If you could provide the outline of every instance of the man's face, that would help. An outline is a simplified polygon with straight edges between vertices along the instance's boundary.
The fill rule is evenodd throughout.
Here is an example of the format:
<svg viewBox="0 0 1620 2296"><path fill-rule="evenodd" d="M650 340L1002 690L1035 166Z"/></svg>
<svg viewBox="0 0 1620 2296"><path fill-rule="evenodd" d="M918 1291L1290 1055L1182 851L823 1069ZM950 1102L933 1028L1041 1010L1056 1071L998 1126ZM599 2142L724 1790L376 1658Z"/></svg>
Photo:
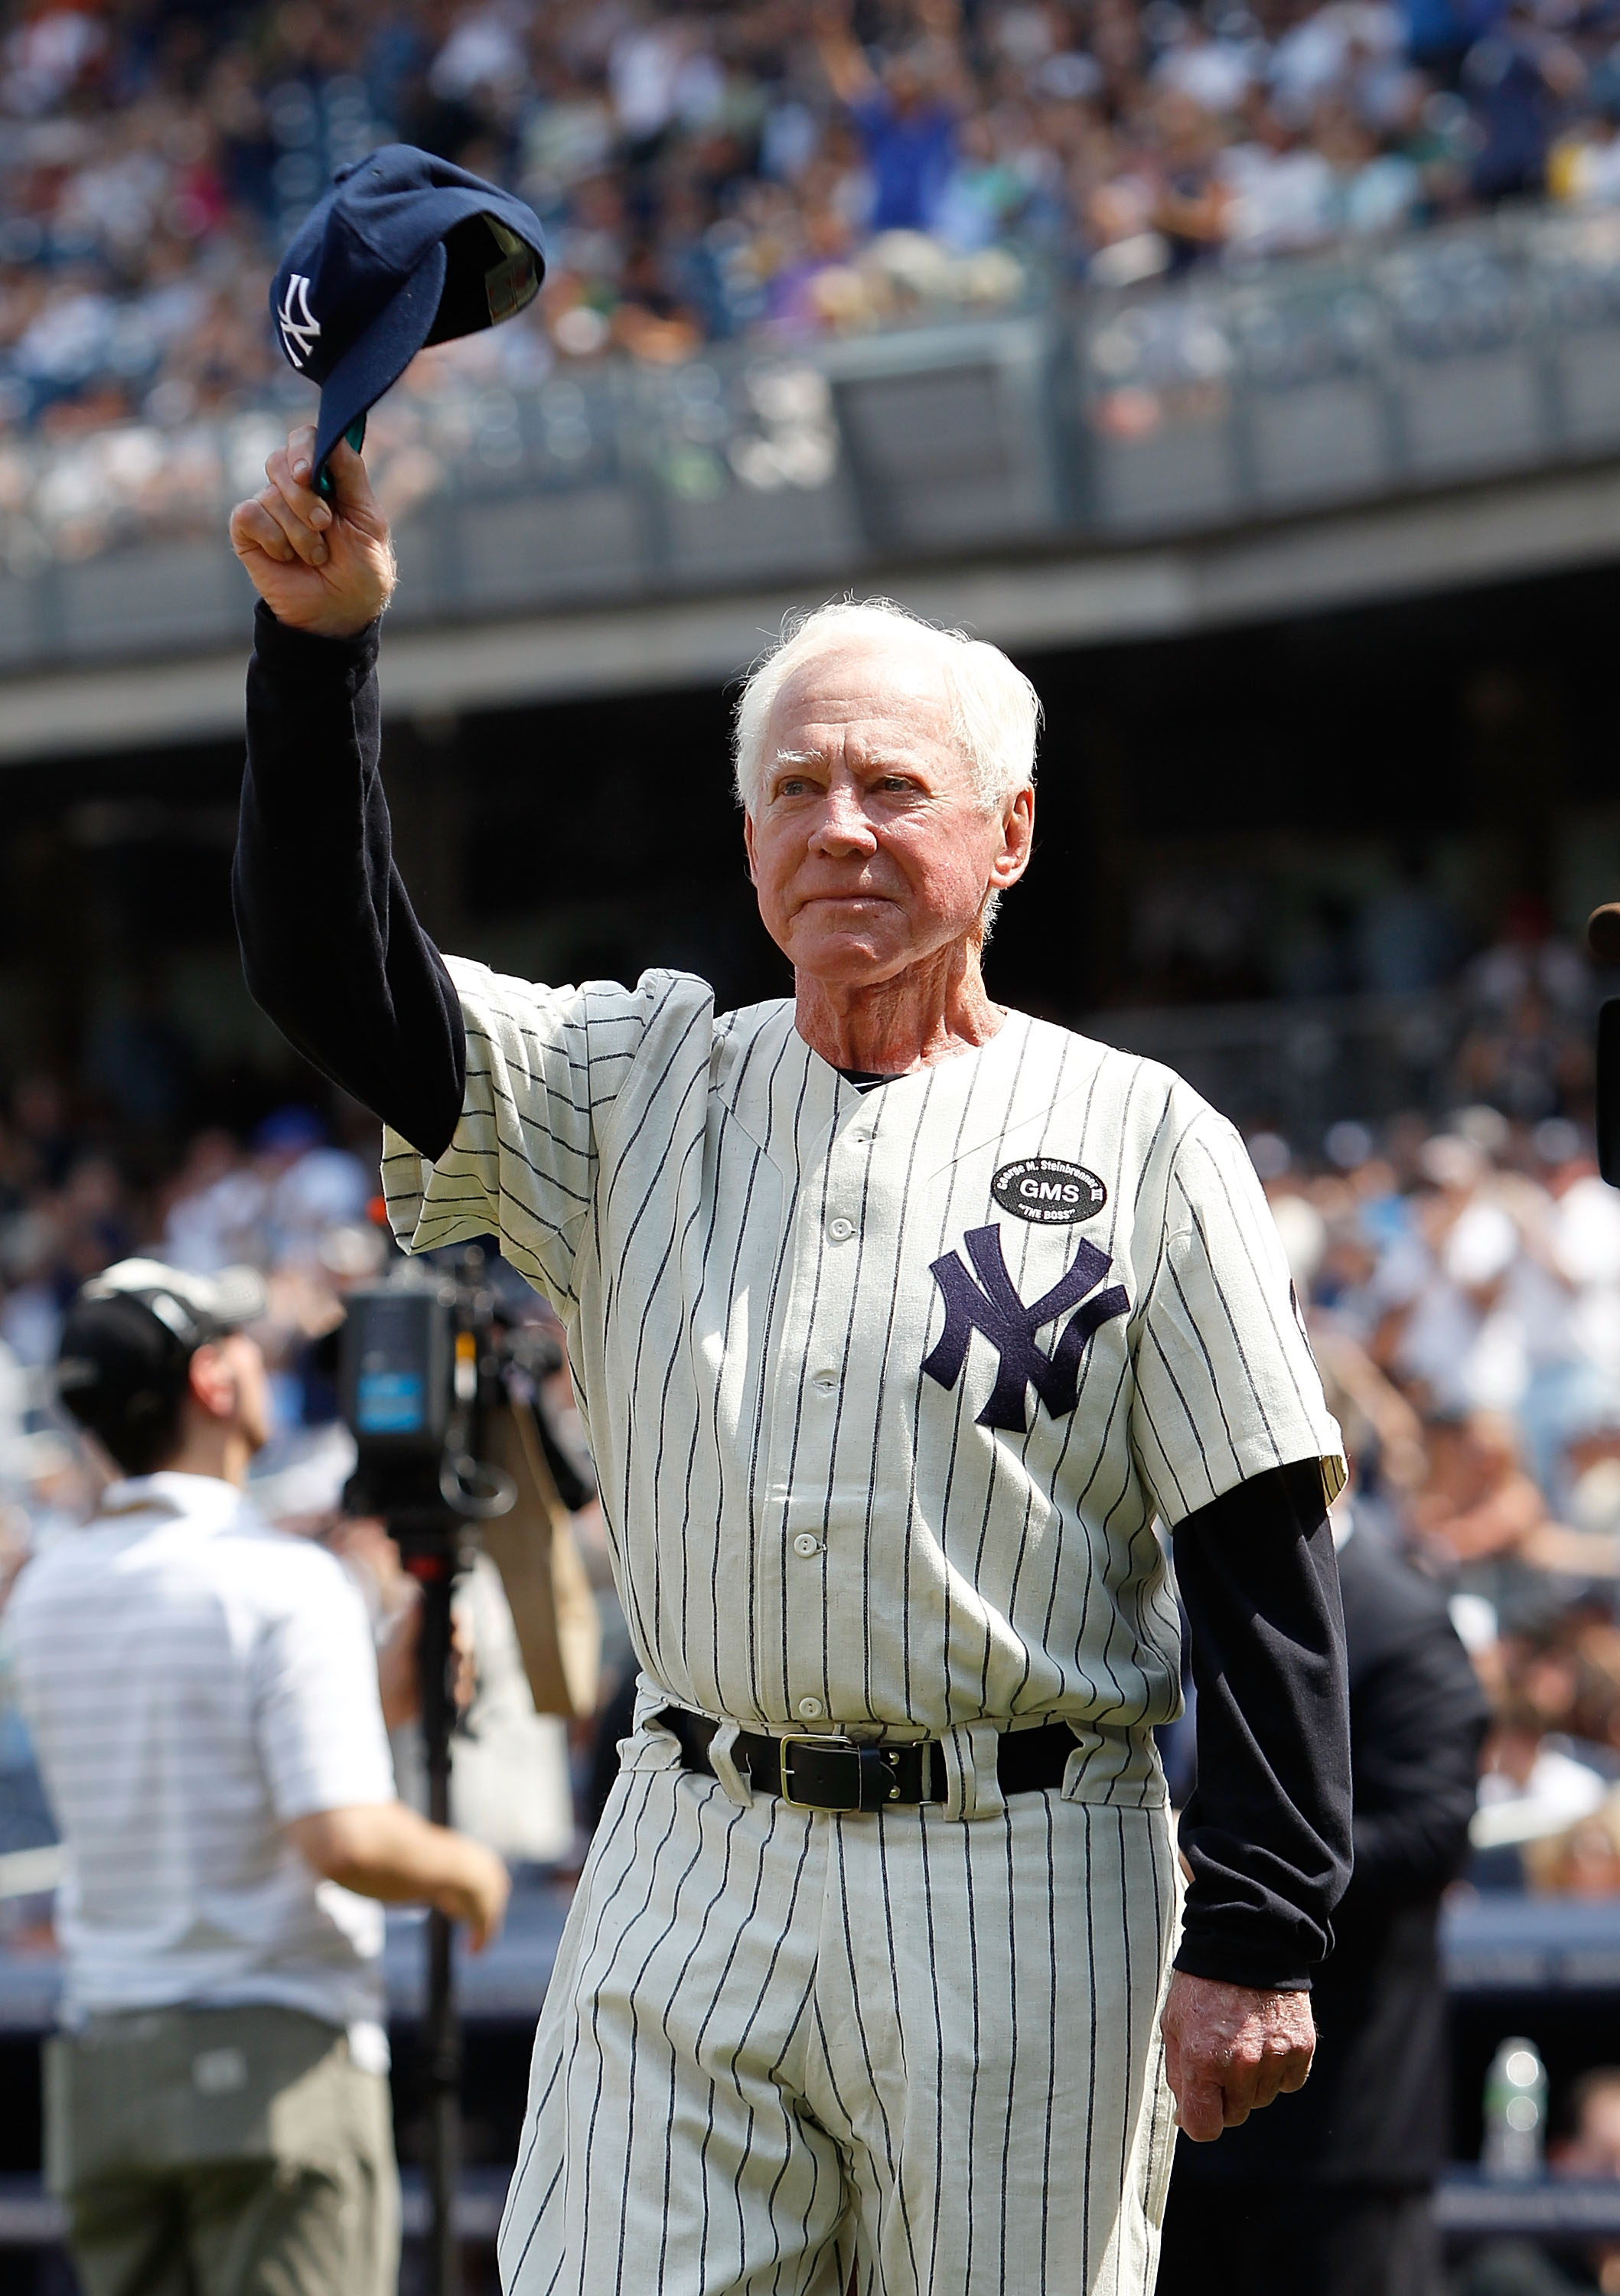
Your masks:
<svg viewBox="0 0 1620 2296"><path fill-rule="evenodd" d="M921 108L929 94L928 80L913 59L901 55L890 62L884 75L884 85L896 115L907 118Z"/></svg>
<svg viewBox="0 0 1620 2296"><path fill-rule="evenodd" d="M1562 2163L1567 2172L1607 2179L1620 2177L1620 2081L1603 2083L1587 2100L1582 2112L1579 2130Z"/></svg>
<svg viewBox="0 0 1620 2296"><path fill-rule="evenodd" d="M969 765L952 740L949 701L937 667L902 635L893 644L861 638L818 654L784 684L767 721L759 791L744 826L749 865L765 927L798 972L831 985L853 988L880 984L973 932L988 891L1013 884L1027 865L1033 816L1033 791L1024 791L1004 809L986 811Z"/></svg>

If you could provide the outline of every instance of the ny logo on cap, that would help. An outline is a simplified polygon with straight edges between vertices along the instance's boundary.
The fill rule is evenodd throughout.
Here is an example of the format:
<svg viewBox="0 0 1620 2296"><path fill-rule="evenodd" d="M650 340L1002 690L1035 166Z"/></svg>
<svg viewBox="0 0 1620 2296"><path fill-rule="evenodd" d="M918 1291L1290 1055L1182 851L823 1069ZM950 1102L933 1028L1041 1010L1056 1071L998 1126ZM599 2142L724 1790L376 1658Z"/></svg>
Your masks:
<svg viewBox="0 0 1620 2296"><path fill-rule="evenodd" d="M287 356L295 367L302 368L322 328L310 309L307 291L310 282L307 275L290 274L277 320Z"/></svg>
<svg viewBox="0 0 1620 2296"><path fill-rule="evenodd" d="M978 1282L954 1251L933 1262L930 1268L945 1304L945 1326L940 1340L924 1361L923 1371L947 1390L953 1388L964 1367L972 1331L978 1329L998 1351L995 1384L977 1423L1023 1433L1027 1431L1027 1390L1031 1384L1053 1417L1073 1411L1077 1400L1081 1355L1087 1341L1102 1324L1127 1312L1129 1297L1118 1284L1096 1294L1074 1316L1049 1357L1035 1345L1035 1333L1086 1297L1112 1266L1109 1257L1092 1242L1082 1240L1075 1260L1057 1284L1029 1306L1023 1302L1005 1266L1000 1226L994 1224L967 1232L965 1244Z"/></svg>

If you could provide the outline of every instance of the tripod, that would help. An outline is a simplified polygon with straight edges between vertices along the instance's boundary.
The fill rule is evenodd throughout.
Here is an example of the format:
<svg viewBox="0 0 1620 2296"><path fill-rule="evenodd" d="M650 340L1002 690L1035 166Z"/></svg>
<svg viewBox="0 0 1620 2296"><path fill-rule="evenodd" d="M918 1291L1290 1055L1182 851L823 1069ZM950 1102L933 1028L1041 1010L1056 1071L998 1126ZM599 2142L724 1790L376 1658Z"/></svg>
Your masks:
<svg viewBox="0 0 1620 2296"><path fill-rule="evenodd" d="M483 1281L484 1252L474 1245L458 1255L456 1280L403 1269L393 1281L351 1293L344 1327L341 1379L345 1417L355 1432L359 1456L343 1497L349 1513L381 1514L421 1591L419 1654L421 1727L430 1821L449 1824L450 1739L455 1720L451 1604L470 1526L510 1512L518 1493L511 1476L475 1458L481 1405L499 1394L499 1362L493 1347L493 1300ZM454 1994L452 1923L437 1910L429 1916L427 1992L421 2032L430 2197L429 2296L459 2296L462 2276L454 2218L459 2185L461 2036Z"/></svg>
<svg viewBox="0 0 1620 2296"><path fill-rule="evenodd" d="M427 1988L420 2044L426 2109L427 2164L430 2211L427 2284L429 2296L461 2296L461 2253L454 2221L461 2162L461 2107L462 2036L455 1997L452 1922L435 1909L428 1916ZM430 1821L442 1825L449 1824L450 1739L455 1718L453 1683L452 1596L461 1562L454 1530L448 1538L442 1521L427 1528L398 1521L392 1527L407 1569L421 1590L419 1657L421 1730Z"/></svg>

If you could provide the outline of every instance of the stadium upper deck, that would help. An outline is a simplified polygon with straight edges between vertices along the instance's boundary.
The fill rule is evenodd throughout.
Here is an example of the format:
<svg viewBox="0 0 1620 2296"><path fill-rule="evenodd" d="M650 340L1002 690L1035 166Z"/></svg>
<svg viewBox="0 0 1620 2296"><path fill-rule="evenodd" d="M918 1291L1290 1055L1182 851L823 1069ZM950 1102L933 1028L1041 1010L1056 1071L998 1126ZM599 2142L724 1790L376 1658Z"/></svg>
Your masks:
<svg viewBox="0 0 1620 2296"><path fill-rule="evenodd" d="M533 315L423 359L372 424L373 461L402 539L402 611L467 637L402 642L390 656L401 701L523 700L640 678L725 677L756 650L762 606L876 572L915 603L1016 644L1077 644L1586 562L1608 554L1616 512L1607 481L1559 473L1620 443L1620 147L1610 13L1559 0L1347 0L1184 11L1168 0L766 0L722 7L598 0L367 0L321 8L34 4L0 42L0 671L13 673L0 755L220 730L232 722L247 600L220 544L224 512L307 394L273 352L264 297L274 250L338 164L401 134L515 184L546 217L552 275ZM1485 479L1518 487L1499 503L1407 508L1349 533L1343 509ZM95 686L61 668L148 654L191 658L184 679ZM558 638L532 618L504 646L480 626L566 610L598 617ZM1313 531L1219 538L1280 518L1316 520ZM1545 205L1481 213L1540 190Z"/></svg>
<svg viewBox="0 0 1620 2296"><path fill-rule="evenodd" d="M651 364L677 364L706 341L861 332L920 300L980 307L1017 301L1036 278L1116 285L1389 234L1540 190L1585 205L1620 199L1614 10L1597 0L1210 0L1199 11L1158 0L282 0L282 4L207 6L192 0L13 0L0 58L0 374L7 419L61 430L142 415L165 428L255 398L278 371L262 313L274 254L337 167L398 135L520 188L549 226L552 278L532 324L503 330L491 356L506 382L530 382L618 347Z"/></svg>

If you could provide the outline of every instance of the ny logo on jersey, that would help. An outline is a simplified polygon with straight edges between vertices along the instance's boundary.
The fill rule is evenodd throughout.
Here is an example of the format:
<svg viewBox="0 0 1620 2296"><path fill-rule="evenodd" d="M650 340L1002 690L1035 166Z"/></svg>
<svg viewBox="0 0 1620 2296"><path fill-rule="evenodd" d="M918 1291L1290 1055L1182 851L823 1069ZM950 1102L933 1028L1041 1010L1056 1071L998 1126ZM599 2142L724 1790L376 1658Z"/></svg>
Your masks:
<svg viewBox="0 0 1620 2296"><path fill-rule="evenodd" d="M286 354L294 366L302 369L313 346L323 330L311 311L308 299L309 279L306 275L290 274L277 319Z"/></svg>
<svg viewBox="0 0 1620 2296"><path fill-rule="evenodd" d="M1080 1360L1086 1341L1102 1324L1128 1311L1128 1294L1117 1284L1090 1298L1068 1323L1050 1356L1036 1346L1034 1334L1091 1293L1112 1264L1109 1257L1091 1242L1081 1241L1076 1259L1057 1284L1029 1306L1022 1300L1005 1266L999 1225L968 1231L964 1242L978 1282L953 1251L931 1264L945 1305L945 1330L921 1368L946 1390L953 1388L964 1367L972 1330L978 1329L998 1351L998 1377L978 1423L1022 1433L1027 1431L1027 1390L1031 1384L1054 1418L1072 1411L1077 1402Z"/></svg>

